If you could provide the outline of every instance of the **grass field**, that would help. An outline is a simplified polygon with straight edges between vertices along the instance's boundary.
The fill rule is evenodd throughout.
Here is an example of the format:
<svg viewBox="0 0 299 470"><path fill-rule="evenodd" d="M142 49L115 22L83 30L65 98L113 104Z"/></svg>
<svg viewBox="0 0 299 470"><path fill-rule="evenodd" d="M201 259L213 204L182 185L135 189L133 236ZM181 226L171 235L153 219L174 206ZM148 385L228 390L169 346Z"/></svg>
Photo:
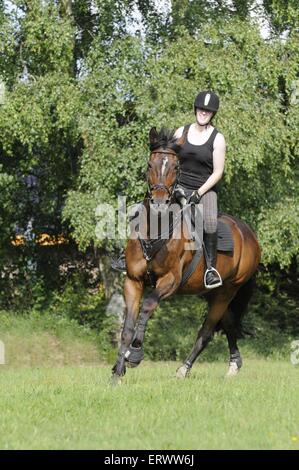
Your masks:
<svg viewBox="0 0 299 470"><path fill-rule="evenodd" d="M109 384L110 366L13 367L0 365L0 449L299 449L299 369L287 362L257 359L245 360L244 368L236 378L228 379L224 378L227 365L223 362L196 365L187 381L179 381L174 377L177 363L144 363L137 369L129 370L121 384L113 389Z"/></svg>
<svg viewBox="0 0 299 470"><path fill-rule="evenodd" d="M3 311L0 315L0 339L5 345L5 365L0 365L0 449L9 449L200 449L299 449L299 367L291 365L289 339L281 345L269 340L269 345L256 344L256 340L245 340L240 343L244 366L239 375L231 379L226 379L228 350L225 340L218 335L202 356L202 362L195 365L189 378L182 382L174 377L178 362L143 362L139 368L128 371L121 384L114 388L110 386L111 367L103 359L115 361L116 351L103 357L103 350L97 334L72 320L47 314L13 315ZM272 353L266 358L258 351ZM212 362L213 357L219 360Z"/></svg>

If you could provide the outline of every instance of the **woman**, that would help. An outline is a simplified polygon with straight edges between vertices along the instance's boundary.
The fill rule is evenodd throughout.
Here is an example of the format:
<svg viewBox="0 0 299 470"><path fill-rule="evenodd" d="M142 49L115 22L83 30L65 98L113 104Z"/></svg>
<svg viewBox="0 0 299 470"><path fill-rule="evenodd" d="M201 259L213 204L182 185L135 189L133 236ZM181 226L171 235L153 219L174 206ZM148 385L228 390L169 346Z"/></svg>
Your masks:
<svg viewBox="0 0 299 470"><path fill-rule="evenodd" d="M217 184L222 177L224 169L225 155L226 146L224 136L212 125L211 121L219 109L219 99L217 95L211 91L202 91L197 96L194 103L194 109L196 122L180 128L176 130L175 137L180 138L185 130L186 134L185 143L181 146L179 152L181 174L180 172L179 198L186 196L188 203L203 203L204 244L212 267L205 272L205 283L207 288L215 288L222 284L221 278L218 272L215 268L216 264L217 250Z"/></svg>

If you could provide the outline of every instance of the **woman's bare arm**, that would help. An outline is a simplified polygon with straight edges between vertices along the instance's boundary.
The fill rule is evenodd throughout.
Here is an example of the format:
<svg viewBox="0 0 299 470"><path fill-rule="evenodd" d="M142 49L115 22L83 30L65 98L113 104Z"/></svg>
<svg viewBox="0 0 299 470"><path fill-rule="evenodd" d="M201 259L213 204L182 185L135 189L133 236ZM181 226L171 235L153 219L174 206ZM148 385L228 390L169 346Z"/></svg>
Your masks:
<svg viewBox="0 0 299 470"><path fill-rule="evenodd" d="M201 196L213 187L222 177L224 170L225 159L226 145L224 136L220 132L216 136L214 143L213 158L213 173L208 179L198 190L198 192Z"/></svg>

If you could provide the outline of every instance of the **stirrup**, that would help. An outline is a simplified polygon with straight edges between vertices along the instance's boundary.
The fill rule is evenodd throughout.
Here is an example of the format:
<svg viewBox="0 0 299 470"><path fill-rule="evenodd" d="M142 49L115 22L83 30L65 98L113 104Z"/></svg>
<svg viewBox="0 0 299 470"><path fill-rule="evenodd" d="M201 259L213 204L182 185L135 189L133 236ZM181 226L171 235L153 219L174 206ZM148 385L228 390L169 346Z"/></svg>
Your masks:
<svg viewBox="0 0 299 470"><path fill-rule="evenodd" d="M222 281L221 277L218 271L213 267L212 267L208 269L207 268L204 277L204 284L207 289L211 289L216 288L222 285L223 284ZM207 276L209 272L215 272L219 279L218 283L213 283L212 285L208 284L207 283Z"/></svg>

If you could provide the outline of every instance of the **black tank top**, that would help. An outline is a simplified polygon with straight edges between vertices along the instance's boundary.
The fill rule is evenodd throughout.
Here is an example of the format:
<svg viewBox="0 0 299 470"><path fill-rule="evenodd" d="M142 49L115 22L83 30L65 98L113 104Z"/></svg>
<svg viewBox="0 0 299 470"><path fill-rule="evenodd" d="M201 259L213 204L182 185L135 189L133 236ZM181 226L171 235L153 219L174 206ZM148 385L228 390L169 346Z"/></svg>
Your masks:
<svg viewBox="0 0 299 470"><path fill-rule="evenodd" d="M190 125L185 126L183 132L186 132L186 136L185 143L181 146L177 153L178 153L180 160L180 171L181 169L179 184L188 189L195 190L201 187L213 173L213 144L218 131L215 127L208 140L204 144L196 145L189 143L188 138L188 133L191 123ZM217 184L211 190L217 191Z"/></svg>

